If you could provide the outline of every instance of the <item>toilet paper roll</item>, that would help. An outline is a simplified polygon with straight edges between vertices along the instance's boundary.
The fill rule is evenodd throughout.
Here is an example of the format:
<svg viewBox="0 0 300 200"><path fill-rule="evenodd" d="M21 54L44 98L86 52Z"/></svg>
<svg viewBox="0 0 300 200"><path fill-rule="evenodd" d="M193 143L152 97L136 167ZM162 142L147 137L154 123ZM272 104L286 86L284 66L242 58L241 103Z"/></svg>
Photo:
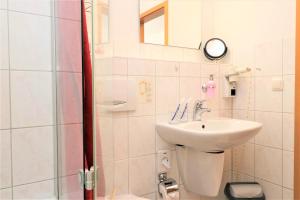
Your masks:
<svg viewBox="0 0 300 200"><path fill-rule="evenodd" d="M177 191L169 192L168 194L166 188L162 185L160 185L160 192L162 195L163 196L163 200L179 200L179 193L178 189Z"/></svg>

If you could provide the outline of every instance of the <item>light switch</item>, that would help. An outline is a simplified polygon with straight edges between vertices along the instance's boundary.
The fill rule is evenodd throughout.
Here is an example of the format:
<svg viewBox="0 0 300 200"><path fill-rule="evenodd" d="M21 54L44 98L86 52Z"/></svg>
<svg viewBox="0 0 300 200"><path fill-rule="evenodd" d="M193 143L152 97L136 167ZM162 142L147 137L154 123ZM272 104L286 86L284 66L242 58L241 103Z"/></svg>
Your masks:
<svg viewBox="0 0 300 200"><path fill-rule="evenodd" d="M272 78L272 91L283 91L283 85L284 87L283 79L281 78Z"/></svg>

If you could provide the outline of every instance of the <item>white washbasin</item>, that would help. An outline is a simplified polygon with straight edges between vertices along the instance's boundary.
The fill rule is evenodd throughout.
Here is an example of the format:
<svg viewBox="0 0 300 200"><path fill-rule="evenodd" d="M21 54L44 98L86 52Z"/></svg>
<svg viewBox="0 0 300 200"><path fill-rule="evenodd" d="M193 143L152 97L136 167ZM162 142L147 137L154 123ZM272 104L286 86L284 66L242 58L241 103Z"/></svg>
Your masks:
<svg viewBox="0 0 300 200"><path fill-rule="evenodd" d="M158 133L162 139L171 144L176 144L207 152L222 151L244 143L250 139L255 136L262 127L262 124L257 122L243 120L224 118L219 119L212 119L201 121L195 121L178 124L160 123L157 124L156 127Z"/></svg>

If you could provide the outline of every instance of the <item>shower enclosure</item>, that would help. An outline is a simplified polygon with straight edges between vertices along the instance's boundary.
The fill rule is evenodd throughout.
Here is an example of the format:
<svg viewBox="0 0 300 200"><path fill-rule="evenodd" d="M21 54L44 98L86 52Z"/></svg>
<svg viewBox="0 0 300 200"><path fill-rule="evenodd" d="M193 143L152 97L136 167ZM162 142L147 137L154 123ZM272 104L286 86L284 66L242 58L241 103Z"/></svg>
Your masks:
<svg viewBox="0 0 300 200"><path fill-rule="evenodd" d="M103 127L111 126L110 115L99 122L96 114L93 121L93 113L99 114L97 104L93 105L93 89L92 85L94 78L93 74L94 53L102 50L93 46L107 40L108 34L104 31L96 37L93 37L93 30L97 28L98 34L108 22L108 2L85 0L24 0L20 1L10 0L0 0L0 126L0 199L91 199L93 194L104 194L104 181L96 186L97 190L93 190L93 174L88 171L93 171L93 166L98 173L99 180L103 179L103 167L107 166L101 156L110 154L104 149L111 144L104 135L101 143L96 143L101 139L97 134L100 122ZM96 25L93 25L93 14L99 18ZM92 149L97 145L97 151ZM104 151L100 154L101 146ZM87 176L92 177L86 181ZM94 160L99 160L94 164ZM105 180L109 183L109 179Z"/></svg>
<svg viewBox="0 0 300 200"><path fill-rule="evenodd" d="M53 15L52 20L53 34L52 38L55 42L53 61L54 66L54 78L56 86L56 96L56 122L57 162L57 197L60 199L84 199L84 191L79 180L79 171L84 172L85 166L85 150L84 146L85 134L83 134L83 86L83 73L82 38L82 4L81 0L74 0L70 1L64 0L53 1ZM81 176L81 182L84 183L84 176Z"/></svg>
<svg viewBox="0 0 300 200"><path fill-rule="evenodd" d="M0 199L84 199L84 191L78 179L78 173L85 168L85 162L83 124L83 91L82 86L83 68L82 59L81 0L46 0L22 1L0 0L0 116Z"/></svg>

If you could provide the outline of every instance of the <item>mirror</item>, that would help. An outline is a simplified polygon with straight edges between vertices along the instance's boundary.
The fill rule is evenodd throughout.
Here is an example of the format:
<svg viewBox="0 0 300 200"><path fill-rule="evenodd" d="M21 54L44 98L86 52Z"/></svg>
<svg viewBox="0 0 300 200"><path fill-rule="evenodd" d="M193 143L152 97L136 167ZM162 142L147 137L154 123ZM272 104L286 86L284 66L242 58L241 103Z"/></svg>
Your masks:
<svg viewBox="0 0 300 200"><path fill-rule="evenodd" d="M202 27L201 23L202 19L202 0L195 0L191 1L183 0L140 0L140 7L139 11L140 19L140 42L153 44L182 47L198 49L200 45L202 36Z"/></svg>
<svg viewBox="0 0 300 200"><path fill-rule="evenodd" d="M227 47L224 41L218 38L213 38L209 40L208 40L205 45L204 49L204 53L206 57L210 60L218 60L222 58L226 55L227 51Z"/></svg>
<svg viewBox="0 0 300 200"><path fill-rule="evenodd" d="M109 0L99 0L94 2L94 6L93 13L94 14L93 21L94 21L93 26L95 34L94 35L94 42L96 46L104 43L108 43L109 41ZM92 8L90 5L86 5L91 7L90 10L92 10Z"/></svg>

